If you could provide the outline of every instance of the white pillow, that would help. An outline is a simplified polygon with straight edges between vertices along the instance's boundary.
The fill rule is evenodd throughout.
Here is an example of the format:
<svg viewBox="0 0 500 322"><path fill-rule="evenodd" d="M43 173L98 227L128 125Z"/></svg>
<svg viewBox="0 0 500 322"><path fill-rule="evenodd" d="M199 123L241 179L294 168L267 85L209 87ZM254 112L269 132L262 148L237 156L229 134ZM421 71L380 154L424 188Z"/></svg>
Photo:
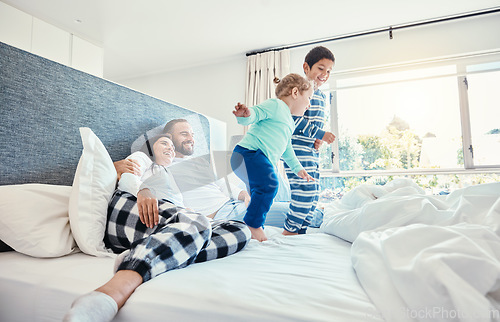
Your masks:
<svg viewBox="0 0 500 322"><path fill-rule="evenodd" d="M77 244L81 251L87 254L97 256L115 256L112 252L105 247L103 239L105 233L107 217L107 207L115 188L117 175L114 165L105 147L91 129L81 127L80 131L83 147L83 151L77 167L73 183L73 187L69 201L69 217L72 232Z"/></svg>
<svg viewBox="0 0 500 322"><path fill-rule="evenodd" d="M0 239L18 252L35 257L57 257L66 255L72 252L76 245L71 233L68 215L68 208L71 186L63 186L40 184L23 184L19 185L0 186Z"/></svg>

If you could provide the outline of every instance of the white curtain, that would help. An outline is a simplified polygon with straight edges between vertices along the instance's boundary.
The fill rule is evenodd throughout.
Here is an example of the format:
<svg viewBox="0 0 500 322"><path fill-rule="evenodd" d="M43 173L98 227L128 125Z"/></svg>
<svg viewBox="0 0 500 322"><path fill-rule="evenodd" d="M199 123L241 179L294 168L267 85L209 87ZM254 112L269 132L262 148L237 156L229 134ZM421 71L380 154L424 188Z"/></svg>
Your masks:
<svg viewBox="0 0 500 322"><path fill-rule="evenodd" d="M282 50L280 51L271 51L259 54L249 56L247 62L247 73L245 99L245 104L248 106L252 106L261 103L267 99L275 97L275 89L274 78L277 77L280 79L288 74L290 69L290 58L288 50Z"/></svg>

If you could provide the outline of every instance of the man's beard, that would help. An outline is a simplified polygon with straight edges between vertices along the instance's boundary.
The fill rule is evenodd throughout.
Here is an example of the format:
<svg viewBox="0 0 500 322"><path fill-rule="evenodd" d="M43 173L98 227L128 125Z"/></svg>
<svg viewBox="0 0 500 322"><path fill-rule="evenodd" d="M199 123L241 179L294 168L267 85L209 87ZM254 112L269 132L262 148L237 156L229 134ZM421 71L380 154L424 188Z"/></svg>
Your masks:
<svg viewBox="0 0 500 322"><path fill-rule="evenodd" d="M193 145L191 149L185 148L183 142L179 146L175 146L175 150L183 155L188 156L192 155L194 152L194 147ZM184 143L193 143L188 141Z"/></svg>

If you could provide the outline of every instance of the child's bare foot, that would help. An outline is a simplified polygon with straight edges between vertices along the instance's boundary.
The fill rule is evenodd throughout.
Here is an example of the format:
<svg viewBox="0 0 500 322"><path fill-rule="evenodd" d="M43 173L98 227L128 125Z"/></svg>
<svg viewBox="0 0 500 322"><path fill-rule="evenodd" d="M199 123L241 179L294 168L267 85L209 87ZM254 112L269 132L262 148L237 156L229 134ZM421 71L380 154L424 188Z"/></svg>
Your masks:
<svg viewBox="0 0 500 322"><path fill-rule="evenodd" d="M298 233L293 233L286 230L283 230L282 235L288 236L293 235L298 235Z"/></svg>
<svg viewBox="0 0 500 322"><path fill-rule="evenodd" d="M250 229L252 237L252 239L255 239L259 241L259 242L266 241L267 239L267 238L262 227L258 228L248 227Z"/></svg>

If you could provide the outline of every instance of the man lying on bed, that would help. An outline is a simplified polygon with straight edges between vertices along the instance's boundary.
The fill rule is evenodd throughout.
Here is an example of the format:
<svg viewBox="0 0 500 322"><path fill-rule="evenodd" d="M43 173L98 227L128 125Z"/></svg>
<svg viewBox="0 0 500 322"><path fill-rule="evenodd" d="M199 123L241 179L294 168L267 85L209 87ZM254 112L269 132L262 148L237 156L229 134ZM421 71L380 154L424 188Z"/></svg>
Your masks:
<svg viewBox="0 0 500 322"><path fill-rule="evenodd" d="M192 263L202 262L234 254L245 247L251 238L251 232L243 222L229 221L212 221L205 216L185 209L180 192L173 178L170 166L175 155L173 143L169 134L162 134L148 141L151 152L136 151L130 157L134 159L142 175L127 173L122 174L115 192L108 207L108 221L104 238L107 247L120 254L115 261L115 275L105 284L97 289L78 298L73 302L71 310L66 314L64 321L111 321L138 286L158 275L173 269L185 267Z"/></svg>
<svg viewBox="0 0 500 322"><path fill-rule="evenodd" d="M208 162L203 158L191 158L194 152L195 141L192 126L184 119L174 119L167 123L164 128L163 132L171 134L175 149L175 157L172 167L172 173L177 184L181 191L184 203L187 207L199 213L214 219L239 219L243 218L250 199L248 192L244 189L236 186L232 184L228 184L222 179L217 180L212 168ZM140 174L137 163L133 158L128 158L114 163L119 177L124 173L131 173Z"/></svg>

